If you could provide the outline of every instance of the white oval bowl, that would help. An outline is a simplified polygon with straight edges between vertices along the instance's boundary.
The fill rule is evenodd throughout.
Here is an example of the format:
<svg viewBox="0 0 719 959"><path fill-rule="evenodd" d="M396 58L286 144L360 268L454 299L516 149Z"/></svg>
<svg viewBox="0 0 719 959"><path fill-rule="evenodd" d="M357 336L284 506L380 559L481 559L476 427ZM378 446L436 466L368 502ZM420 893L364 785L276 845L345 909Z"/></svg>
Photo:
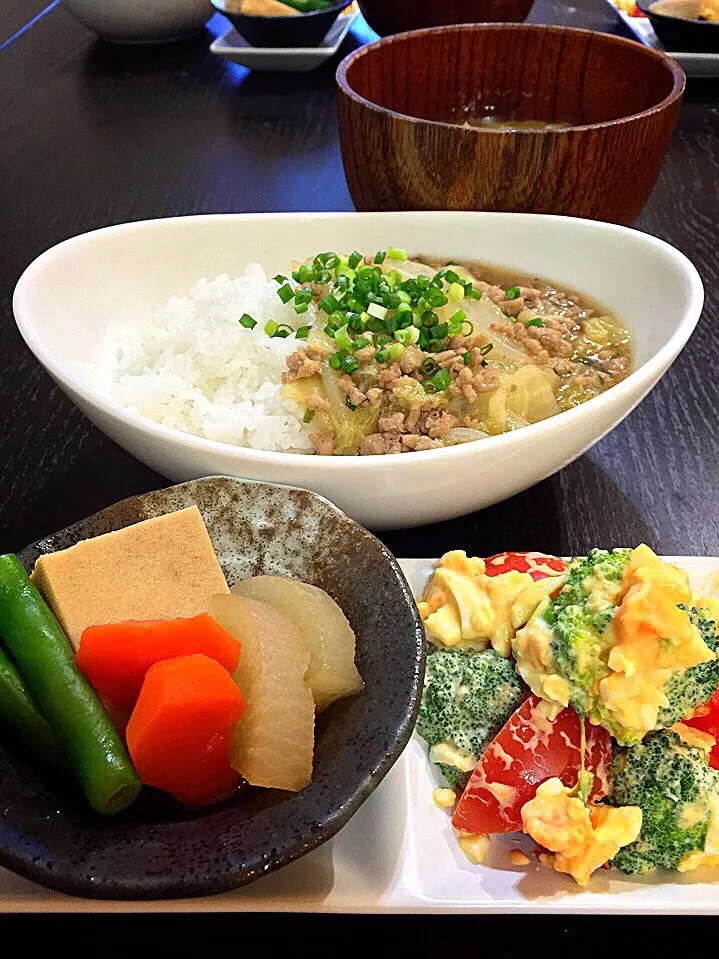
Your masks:
<svg viewBox="0 0 719 959"><path fill-rule="evenodd" d="M173 41L200 31L214 12L209 0L137 0L64 0L64 5L81 23L104 39L115 42L136 44Z"/></svg>
<svg viewBox="0 0 719 959"><path fill-rule="evenodd" d="M660 379L692 334L704 303L700 275L686 257L661 240L624 227L579 219L527 214L456 212L406 212L354 214L247 214L180 217L121 224L78 236L47 250L28 267L17 284L13 304L17 325L28 346L58 385L103 432L138 459L176 483L216 473L303 487L323 494L360 522L374 529L401 528L443 520L480 509L514 495L565 466L618 424ZM635 334L637 369L623 382L579 407L514 432L455 447L390 456L333 457L258 451L219 443L162 426L107 399L82 376L83 365L91 362L106 326L153 312L172 295L185 295L198 278L241 274L247 263L261 262L269 274L287 271L290 262L327 249L373 251L391 246L407 247L411 254L484 261L545 278L595 299L630 325Z"/></svg>

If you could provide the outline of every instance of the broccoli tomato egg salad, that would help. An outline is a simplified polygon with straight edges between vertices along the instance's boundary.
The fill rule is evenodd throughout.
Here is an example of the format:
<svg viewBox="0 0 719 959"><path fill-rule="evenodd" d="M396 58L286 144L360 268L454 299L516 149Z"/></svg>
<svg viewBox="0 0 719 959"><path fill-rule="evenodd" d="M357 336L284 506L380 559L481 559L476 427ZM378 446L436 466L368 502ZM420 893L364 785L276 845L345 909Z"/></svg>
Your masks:
<svg viewBox="0 0 719 959"><path fill-rule="evenodd" d="M704 865L719 865L719 600L692 595L687 574L642 545L634 549L592 550L587 557L570 561L535 553L506 553L483 560L455 550L440 558L419 605L430 647L417 729L446 784L434 791L437 804L452 810L452 823L460 846L472 861L481 862L494 834L525 833L537 843L539 860L585 886L596 869L611 866L626 874L644 874L660 868L685 872ZM515 864L529 864L527 857L515 849L509 856Z"/></svg>

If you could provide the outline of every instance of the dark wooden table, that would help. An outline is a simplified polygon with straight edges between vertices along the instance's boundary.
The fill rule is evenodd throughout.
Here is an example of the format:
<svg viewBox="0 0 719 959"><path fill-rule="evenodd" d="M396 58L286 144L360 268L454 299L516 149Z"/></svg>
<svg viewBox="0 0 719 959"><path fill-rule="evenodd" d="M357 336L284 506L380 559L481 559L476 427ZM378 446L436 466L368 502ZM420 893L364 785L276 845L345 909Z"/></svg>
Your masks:
<svg viewBox="0 0 719 959"><path fill-rule="evenodd" d="M207 36L155 49L112 47L98 42L59 5L21 0L0 0L0 315L3 325L0 367L0 551L11 550L126 496L167 483L103 437L50 382L21 342L12 321L11 294L20 272L42 250L73 234L121 221L189 213L352 209L341 166L334 106L334 64L305 75L249 74L210 55ZM696 263L707 288L707 303L698 331L671 371L638 410L590 452L552 478L502 504L462 520L382 537L399 556L436 555L453 546L484 555L505 548L539 548L558 553L579 553L590 547L647 542L662 553L717 553L719 549L719 378L719 81L690 81L674 141L655 192L637 226L674 244ZM613 13L600 0L538 1L530 19L623 32ZM361 41L348 37L345 54ZM222 29L221 18L213 19L210 31Z"/></svg>

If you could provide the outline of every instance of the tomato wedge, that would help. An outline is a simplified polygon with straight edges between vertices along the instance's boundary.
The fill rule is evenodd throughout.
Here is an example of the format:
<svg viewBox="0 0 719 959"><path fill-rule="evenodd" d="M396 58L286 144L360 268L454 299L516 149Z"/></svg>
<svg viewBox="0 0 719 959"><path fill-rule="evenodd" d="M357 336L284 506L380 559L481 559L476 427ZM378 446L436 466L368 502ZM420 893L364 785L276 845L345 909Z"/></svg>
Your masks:
<svg viewBox="0 0 719 959"><path fill-rule="evenodd" d="M684 724L710 734L715 740L715 744L709 755L709 763L715 769L719 769L719 691L716 691L708 703L696 708L694 717L683 720Z"/></svg>
<svg viewBox="0 0 719 959"><path fill-rule="evenodd" d="M567 564L560 558L536 552L505 552L486 558L485 563L485 571L487 576L495 576L511 571L516 571L530 574L535 581L552 576L564 574L567 570Z"/></svg>
<svg viewBox="0 0 719 959"><path fill-rule="evenodd" d="M538 709L541 699L531 695L515 712L488 747L476 767L454 812L452 823L456 829L471 833L497 833L522 831L521 807L533 797L539 784L553 777L559 777L566 787L576 786L580 766L581 730L579 717L572 707L567 707L551 722ZM596 775L590 799L597 800L608 794L610 786L611 754L611 740L607 731L585 720L586 738L585 767Z"/></svg>

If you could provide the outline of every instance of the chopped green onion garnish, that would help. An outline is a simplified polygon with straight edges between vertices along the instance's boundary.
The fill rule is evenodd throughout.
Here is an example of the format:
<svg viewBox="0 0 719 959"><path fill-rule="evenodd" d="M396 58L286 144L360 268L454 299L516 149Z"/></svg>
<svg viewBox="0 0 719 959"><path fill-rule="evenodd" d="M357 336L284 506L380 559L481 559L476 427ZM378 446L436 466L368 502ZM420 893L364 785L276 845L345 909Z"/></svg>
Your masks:
<svg viewBox="0 0 719 959"><path fill-rule="evenodd" d="M315 415L315 410L306 409L303 417L303 422L307 424L311 422Z"/></svg>
<svg viewBox="0 0 719 959"><path fill-rule="evenodd" d="M394 287L402 283L402 275L396 270L390 270L387 275L387 279L391 282Z"/></svg>
<svg viewBox="0 0 719 959"><path fill-rule="evenodd" d="M278 324L277 328L273 334L271 334L271 338L286 338L293 333L293 328L286 324Z"/></svg>
<svg viewBox="0 0 719 959"><path fill-rule="evenodd" d="M450 269L446 269L443 273L443 275L447 283L451 285L460 283L460 278L457 273Z"/></svg>
<svg viewBox="0 0 719 959"><path fill-rule="evenodd" d="M393 361L399 360L404 353L405 349L404 345L398 342L391 345L388 349L390 357Z"/></svg>
<svg viewBox="0 0 719 959"><path fill-rule="evenodd" d="M345 402L345 406L351 410L352 411L354 411L358 408L353 404L352 404L349 398L349 396L347 396Z"/></svg>
<svg viewBox="0 0 719 959"><path fill-rule="evenodd" d="M518 286L514 286L507 289L505 293L505 298L509 300L513 300L519 298L521 294L520 288Z"/></svg>
<svg viewBox="0 0 719 959"><path fill-rule="evenodd" d="M337 343L342 349L349 350L353 350L353 340L349 337L347 325L344 325L337 330L334 337Z"/></svg>
<svg viewBox="0 0 719 959"><path fill-rule="evenodd" d="M466 366L470 365L471 359L471 355L469 351L467 351L463 353L463 359L464 363Z"/></svg>
<svg viewBox="0 0 719 959"><path fill-rule="evenodd" d="M245 313L241 316L239 322L244 328L251 329L257 325L257 321L252 318L249 314Z"/></svg>
<svg viewBox="0 0 719 959"><path fill-rule="evenodd" d="M411 325L409 327L398 329L395 333L395 339L401 344L405 346L415 344L418 342L420 334L418 329L415 326Z"/></svg>
<svg viewBox="0 0 719 959"><path fill-rule="evenodd" d="M481 347L480 352L480 356L485 357L490 352L492 351L493 347L493 343L488 343Z"/></svg>
<svg viewBox="0 0 719 959"><path fill-rule="evenodd" d="M360 367L356 359L352 356L343 356L340 366L345 373L349 374L355 371Z"/></svg>
<svg viewBox="0 0 719 959"><path fill-rule="evenodd" d="M279 328L279 324L273 320L268 320L264 327L264 331L270 338L274 337L276 333Z"/></svg>
<svg viewBox="0 0 719 959"><path fill-rule="evenodd" d="M449 328L448 323L440 323L442 324L437 324L431 327L429 332L430 332L431 337L437 340L443 339L447 337Z"/></svg>
<svg viewBox="0 0 719 959"><path fill-rule="evenodd" d="M368 339L363 336L361 336L354 340L352 347L355 352L356 351L367 348L371 345Z"/></svg>
<svg viewBox="0 0 719 959"><path fill-rule="evenodd" d="M308 303L304 302L295 302L294 309L295 313L299 315L308 312L309 307Z"/></svg>
<svg viewBox="0 0 719 959"><path fill-rule="evenodd" d="M293 298L294 292L288 283L278 289L278 295L282 302L286 304Z"/></svg>
<svg viewBox="0 0 719 959"><path fill-rule="evenodd" d="M469 298L476 300L480 300L482 297L482 292L475 290L471 284L465 287L465 295Z"/></svg>
<svg viewBox="0 0 719 959"><path fill-rule="evenodd" d="M350 332L357 333L363 333L365 329L365 325L360 315L361 314L350 312L347 317L347 325Z"/></svg>
<svg viewBox="0 0 719 959"><path fill-rule="evenodd" d="M445 391L451 383L452 378L451 373L447 370L438 370L430 380L423 383L426 391L429 383L433 384L434 388L433 390L428 390L428 392Z"/></svg>
<svg viewBox="0 0 719 959"><path fill-rule="evenodd" d="M535 317L529 321L526 325L528 327L544 327L544 323L541 317Z"/></svg>
<svg viewBox="0 0 719 959"><path fill-rule="evenodd" d="M285 284L288 282L288 278L284 275L278 274L272 279L279 284Z"/></svg>
<svg viewBox="0 0 719 959"><path fill-rule="evenodd" d="M408 258L406 249L394 248L390 247L387 252L390 259L397 261L406 261Z"/></svg>
<svg viewBox="0 0 719 959"><path fill-rule="evenodd" d="M422 363L420 367L420 372L425 376L429 375L433 373L437 370L438 366L437 362L431 357L427 357Z"/></svg>
<svg viewBox="0 0 719 959"><path fill-rule="evenodd" d="M374 264L383 264L387 256L387 252L378 251L374 259Z"/></svg>
<svg viewBox="0 0 719 959"><path fill-rule="evenodd" d="M359 265L363 258L361 253L355 250L348 259L348 265L351 269L355 269Z"/></svg>
<svg viewBox="0 0 719 959"><path fill-rule="evenodd" d="M295 332L295 337L301 339L306 339L311 329L311 326L304 326L299 328Z"/></svg>
<svg viewBox="0 0 719 959"><path fill-rule="evenodd" d="M385 348L377 351L374 358L377 363L385 363L389 360L391 355L390 350Z"/></svg>
<svg viewBox="0 0 719 959"><path fill-rule="evenodd" d="M335 370L339 370L341 363L342 358L340 353L333 353L329 358L328 362L330 367Z"/></svg>
<svg viewBox="0 0 719 959"><path fill-rule="evenodd" d="M329 315L330 315L340 309L340 304L335 297L330 295L321 300L319 304L320 309Z"/></svg>
<svg viewBox="0 0 719 959"><path fill-rule="evenodd" d="M387 317L388 309L375 303L371 303L368 307L367 312L372 316L378 319L383 320Z"/></svg>
<svg viewBox="0 0 719 959"><path fill-rule="evenodd" d="M452 283L449 287L447 294L451 302L461 302L465 296L465 289L460 283Z"/></svg>

